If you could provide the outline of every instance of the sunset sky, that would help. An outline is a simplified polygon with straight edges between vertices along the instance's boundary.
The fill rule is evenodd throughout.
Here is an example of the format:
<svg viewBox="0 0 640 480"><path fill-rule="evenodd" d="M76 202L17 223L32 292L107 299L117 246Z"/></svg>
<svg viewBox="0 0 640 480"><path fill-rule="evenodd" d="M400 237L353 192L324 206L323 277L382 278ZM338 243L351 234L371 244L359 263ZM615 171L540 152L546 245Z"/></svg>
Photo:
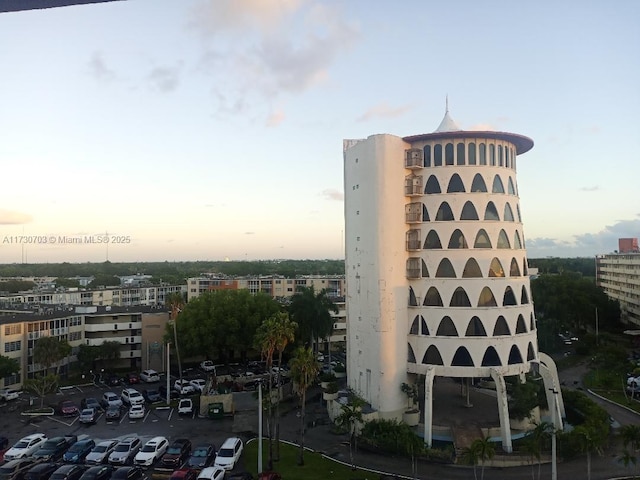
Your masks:
<svg viewBox="0 0 640 480"><path fill-rule="evenodd" d="M640 53L640 2L576 2L449 1L445 2L361 0L132 0L117 2L0 14L0 159L2 163L0 197L0 262L196 260L299 258L342 258L344 237L342 140L384 132L401 136L432 132L441 122L448 94L451 115L463 129L496 129L530 136L535 148L518 159L518 182L528 257L587 256L615 251L618 237L640 237ZM81 238L106 233L121 244L60 243L62 237ZM29 246L15 243L20 235L33 237Z"/></svg>

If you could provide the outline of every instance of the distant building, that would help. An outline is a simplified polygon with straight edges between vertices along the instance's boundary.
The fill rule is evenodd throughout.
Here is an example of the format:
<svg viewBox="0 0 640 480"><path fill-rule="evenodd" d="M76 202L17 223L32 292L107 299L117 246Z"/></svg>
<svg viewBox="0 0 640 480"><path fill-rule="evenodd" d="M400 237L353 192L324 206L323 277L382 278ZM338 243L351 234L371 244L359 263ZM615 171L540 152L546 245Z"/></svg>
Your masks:
<svg viewBox="0 0 640 480"><path fill-rule="evenodd" d="M618 241L619 245L618 252L621 253L640 253L638 242L638 238L620 238Z"/></svg>
<svg viewBox="0 0 640 480"><path fill-rule="evenodd" d="M619 302L621 314L620 321L626 324L640 328L640 255L637 251L637 239L619 239L620 253L606 254L596 256L596 284L601 287L609 298ZM623 247L631 246L631 251L622 252ZM636 249L634 254L633 247L634 243Z"/></svg>

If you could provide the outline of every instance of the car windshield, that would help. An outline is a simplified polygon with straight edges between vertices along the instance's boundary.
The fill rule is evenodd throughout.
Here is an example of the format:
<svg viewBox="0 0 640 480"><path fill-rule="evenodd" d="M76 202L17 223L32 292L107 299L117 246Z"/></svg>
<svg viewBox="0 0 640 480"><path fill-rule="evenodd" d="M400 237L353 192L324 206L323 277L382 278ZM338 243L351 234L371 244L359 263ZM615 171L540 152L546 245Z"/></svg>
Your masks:
<svg viewBox="0 0 640 480"><path fill-rule="evenodd" d="M207 456L207 450L205 449L198 449L200 450L195 450L193 454L194 457L203 457Z"/></svg>
<svg viewBox="0 0 640 480"><path fill-rule="evenodd" d="M129 398L139 397L142 395L138 392L131 392L129 396L131 397Z"/></svg>
<svg viewBox="0 0 640 480"><path fill-rule="evenodd" d="M118 444L115 449L115 451L120 452L126 452L130 450L130 445L128 444Z"/></svg>
<svg viewBox="0 0 640 480"><path fill-rule="evenodd" d="M181 452L181 451L180 447L170 447L167 451L168 454L180 454Z"/></svg>
<svg viewBox="0 0 640 480"><path fill-rule="evenodd" d="M107 400L110 401L115 401L119 398L115 395L109 395L108 397L107 395Z"/></svg>
<svg viewBox="0 0 640 480"><path fill-rule="evenodd" d="M105 445L97 445L93 450L93 452L98 453L103 453L107 451L108 449L109 448Z"/></svg>
<svg viewBox="0 0 640 480"><path fill-rule="evenodd" d="M142 448L142 452L148 453L151 452L151 453L156 451L156 445L146 445Z"/></svg>
<svg viewBox="0 0 640 480"><path fill-rule="evenodd" d="M218 451L217 456L222 457L233 457L234 452L233 449L225 448L223 448Z"/></svg>
<svg viewBox="0 0 640 480"><path fill-rule="evenodd" d="M81 452L84 448L84 445L80 443L75 443L75 444L71 446L71 447L68 451L73 453L77 452Z"/></svg>
<svg viewBox="0 0 640 480"><path fill-rule="evenodd" d="M85 409L82 411L82 415L89 415L93 414L93 410L91 409Z"/></svg>
<svg viewBox="0 0 640 480"><path fill-rule="evenodd" d="M27 448L29 446L29 442L27 441L19 441L14 447L14 448L21 449Z"/></svg>

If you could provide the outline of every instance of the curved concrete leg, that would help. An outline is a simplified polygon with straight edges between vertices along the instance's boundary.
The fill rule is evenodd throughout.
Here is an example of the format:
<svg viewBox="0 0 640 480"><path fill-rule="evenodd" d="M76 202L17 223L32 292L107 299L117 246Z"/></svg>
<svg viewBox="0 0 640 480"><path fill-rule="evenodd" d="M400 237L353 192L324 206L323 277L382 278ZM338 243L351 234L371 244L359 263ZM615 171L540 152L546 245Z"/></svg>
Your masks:
<svg viewBox="0 0 640 480"><path fill-rule="evenodd" d="M510 428L507 394L503 375L494 369L491 369L491 376L496 385L496 389L500 424L503 449L506 453L511 453L513 449Z"/></svg>
<svg viewBox="0 0 640 480"><path fill-rule="evenodd" d="M425 408L424 431L424 442L428 447L432 447L433 419L433 382L435 375L435 369L432 367L428 367L425 376Z"/></svg>

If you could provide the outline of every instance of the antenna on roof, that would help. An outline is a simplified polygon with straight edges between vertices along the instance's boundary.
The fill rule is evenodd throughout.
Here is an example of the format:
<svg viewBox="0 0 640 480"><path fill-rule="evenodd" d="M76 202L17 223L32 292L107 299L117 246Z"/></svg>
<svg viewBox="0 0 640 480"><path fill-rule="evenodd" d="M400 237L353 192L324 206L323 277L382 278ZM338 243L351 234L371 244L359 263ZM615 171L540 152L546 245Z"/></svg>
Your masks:
<svg viewBox="0 0 640 480"><path fill-rule="evenodd" d="M446 94L446 102L445 107L446 105L446 110L445 110L447 114L449 112L448 99L448 94Z"/></svg>

